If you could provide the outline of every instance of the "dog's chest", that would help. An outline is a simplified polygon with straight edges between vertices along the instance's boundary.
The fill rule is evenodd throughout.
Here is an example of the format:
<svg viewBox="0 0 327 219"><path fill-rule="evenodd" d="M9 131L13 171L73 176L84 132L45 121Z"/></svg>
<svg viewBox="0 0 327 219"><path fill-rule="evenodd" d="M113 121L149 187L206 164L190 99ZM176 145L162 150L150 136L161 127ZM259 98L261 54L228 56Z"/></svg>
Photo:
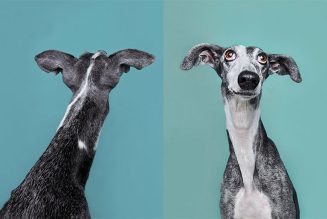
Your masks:
<svg viewBox="0 0 327 219"><path fill-rule="evenodd" d="M257 190L254 184L254 175L256 159L256 145L257 143L256 138L260 115L258 110L247 109L245 105L241 105L231 102L225 105L226 119L226 124L228 132L241 173L242 176L243 186L238 192L235 197L234 213L234 217L238 219L267 219L271 218L271 208L268 197L263 193Z"/></svg>
<svg viewBox="0 0 327 219"><path fill-rule="evenodd" d="M235 198L235 202L234 215L236 219L270 219L271 217L271 208L269 202L269 198L263 193L262 193L255 189L251 191L248 191L243 188L241 188L237 194Z"/></svg>
<svg viewBox="0 0 327 219"><path fill-rule="evenodd" d="M234 148L235 152L241 172L244 187L240 189L235 198L235 203L234 214L236 219L271 219L271 209L268 197L263 193L257 190L254 184L255 157L252 147L253 141L250 139L237 139L232 137L233 144L235 142Z"/></svg>
<svg viewBox="0 0 327 219"><path fill-rule="evenodd" d="M229 129L231 139L239 167L241 171L243 186L236 195L235 200L234 215L236 219L271 219L271 207L269 202L269 198L263 193L257 190L254 184L254 176L256 155L253 149L255 142L255 132L251 133L251 128L249 133L243 133L243 135L239 133L235 132L235 130Z"/></svg>

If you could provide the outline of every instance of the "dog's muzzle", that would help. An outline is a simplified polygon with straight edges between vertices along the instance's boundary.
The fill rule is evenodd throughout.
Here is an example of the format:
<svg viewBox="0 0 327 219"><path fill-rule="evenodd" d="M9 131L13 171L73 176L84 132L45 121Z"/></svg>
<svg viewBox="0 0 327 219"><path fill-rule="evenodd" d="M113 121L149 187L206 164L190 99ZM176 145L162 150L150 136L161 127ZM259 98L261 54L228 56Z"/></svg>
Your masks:
<svg viewBox="0 0 327 219"><path fill-rule="evenodd" d="M253 90L258 86L260 79L258 75L258 74L255 73L250 71L244 71L240 73L238 77L238 83L241 89L244 90L249 91Z"/></svg>

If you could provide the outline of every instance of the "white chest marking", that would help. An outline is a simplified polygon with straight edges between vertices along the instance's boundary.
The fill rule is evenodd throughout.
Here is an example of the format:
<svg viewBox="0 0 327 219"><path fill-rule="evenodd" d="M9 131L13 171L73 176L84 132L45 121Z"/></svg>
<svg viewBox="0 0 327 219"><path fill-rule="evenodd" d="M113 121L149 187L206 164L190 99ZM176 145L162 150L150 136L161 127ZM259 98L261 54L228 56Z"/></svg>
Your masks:
<svg viewBox="0 0 327 219"><path fill-rule="evenodd" d="M260 116L260 112L259 109L253 109L249 102L236 97L235 97L230 100L225 99L226 126L229 134L241 172L244 186L238 193L235 200L235 218L253 218L251 219L260 218L271 218L271 209L269 203L269 199L264 194L259 192L255 187L253 181L253 177L255 166L255 153L253 145L258 128Z"/></svg>
<svg viewBox="0 0 327 219"><path fill-rule="evenodd" d="M87 150L87 146L86 146L85 142L84 142L79 139L78 140L78 148L82 150Z"/></svg>
<svg viewBox="0 0 327 219"><path fill-rule="evenodd" d="M268 197L266 195L262 193L257 190L252 190L251 192L247 192L244 188L241 188L239 192L237 194L235 200L235 204L234 217L237 219L271 219L271 208L270 206Z"/></svg>

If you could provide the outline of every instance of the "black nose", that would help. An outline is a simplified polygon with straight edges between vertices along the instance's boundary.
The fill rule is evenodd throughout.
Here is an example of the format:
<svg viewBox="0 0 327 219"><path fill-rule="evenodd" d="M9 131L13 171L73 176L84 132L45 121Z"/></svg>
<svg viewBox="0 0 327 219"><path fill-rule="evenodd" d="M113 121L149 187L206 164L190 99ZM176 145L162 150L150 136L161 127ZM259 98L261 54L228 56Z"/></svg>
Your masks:
<svg viewBox="0 0 327 219"><path fill-rule="evenodd" d="M258 75L256 73L248 71L244 71L240 73L238 77L238 83L241 89L246 90L254 90L257 86L258 85L260 80Z"/></svg>

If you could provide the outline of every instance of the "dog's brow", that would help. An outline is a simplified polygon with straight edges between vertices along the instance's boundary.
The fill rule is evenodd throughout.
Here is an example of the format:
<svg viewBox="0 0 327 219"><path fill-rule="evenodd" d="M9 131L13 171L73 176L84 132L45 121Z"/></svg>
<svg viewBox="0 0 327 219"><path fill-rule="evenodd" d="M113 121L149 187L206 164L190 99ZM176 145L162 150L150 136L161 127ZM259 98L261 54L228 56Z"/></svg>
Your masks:
<svg viewBox="0 0 327 219"><path fill-rule="evenodd" d="M255 51L256 47L251 46L246 48L247 54L251 54Z"/></svg>

